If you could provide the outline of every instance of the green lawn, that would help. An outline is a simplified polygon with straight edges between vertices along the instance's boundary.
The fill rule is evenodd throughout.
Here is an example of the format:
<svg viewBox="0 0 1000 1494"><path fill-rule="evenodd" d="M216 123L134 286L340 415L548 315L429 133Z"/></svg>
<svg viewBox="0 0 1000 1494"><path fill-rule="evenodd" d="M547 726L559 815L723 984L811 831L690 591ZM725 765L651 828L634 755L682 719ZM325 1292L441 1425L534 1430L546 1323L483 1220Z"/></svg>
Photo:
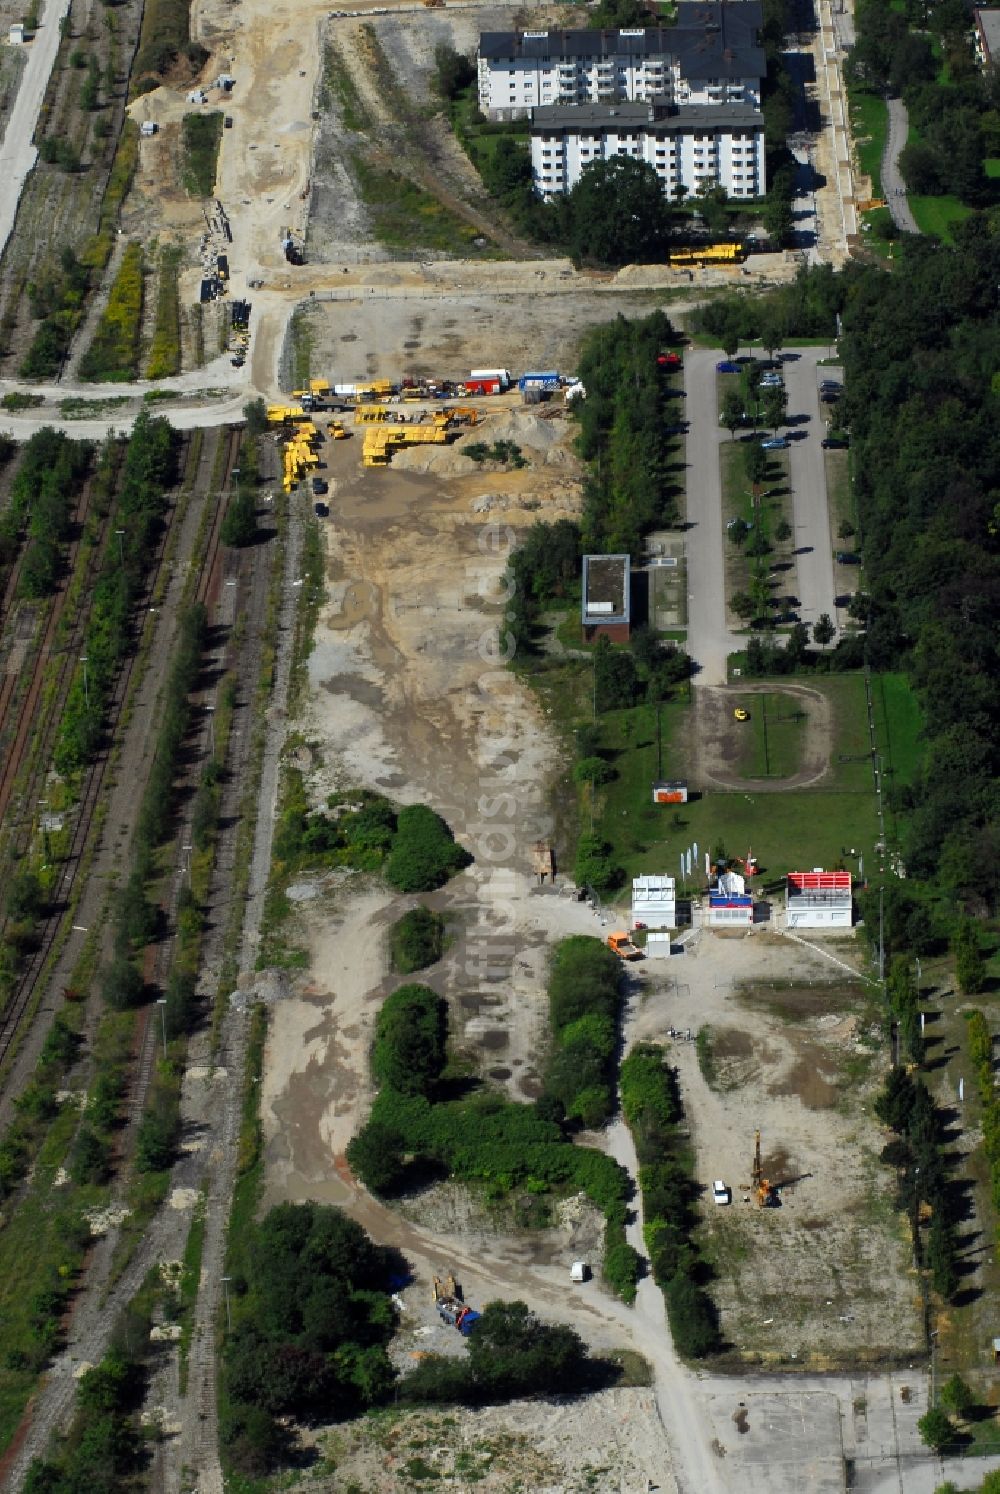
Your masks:
<svg viewBox="0 0 1000 1494"><path fill-rule="evenodd" d="M721 844L731 856L753 848L768 883L789 871L821 865L832 868L850 848L871 855L878 833L871 763L868 757L864 681L860 675L800 681L821 690L835 707L830 779L820 788L772 794L708 790L683 806L653 806L650 786L656 778L692 777L697 747L692 735L690 708L684 703L670 703L661 709L661 754L657 750L656 712L652 706L601 717L603 744L618 776L597 793L595 830L611 843L628 880L641 873L677 873L679 853L697 841L701 858ZM781 724L776 749L794 769L796 726ZM747 754L756 754L751 717ZM778 681L773 694L776 709L784 698Z"/></svg>
<svg viewBox="0 0 1000 1494"><path fill-rule="evenodd" d="M988 178L1000 178L1000 158L987 158L984 163L985 173Z"/></svg>
<svg viewBox="0 0 1000 1494"><path fill-rule="evenodd" d="M860 170L871 178L873 196L878 197L882 194L881 173L881 162L884 151L887 128L887 110L885 100L879 96L861 91L852 91L849 96L850 121Z"/></svg>
<svg viewBox="0 0 1000 1494"><path fill-rule="evenodd" d="M894 786L906 785L913 781L923 753L922 722L919 705L905 677L898 674L886 674L873 678L873 699L875 708L877 741L887 775Z"/></svg>
<svg viewBox="0 0 1000 1494"><path fill-rule="evenodd" d="M970 215L973 210L952 196L925 197L910 195L908 201L921 233L938 237L947 245L953 242L951 231L953 225L962 221Z"/></svg>
<svg viewBox="0 0 1000 1494"><path fill-rule="evenodd" d="M804 740L805 715L797 698L778 691L770 691L765 694L754 693L741 700L751 717L743 734L744 750L739 766L740 776L755 779L788 777L799 771Z"/></svg>
<svg viewBox="0 0 1000 1494"><path fill-rule="evenodd" d="M352 162L363 200L370 216L374 235L385 247L396 249L429 248L489 258L490 246L479 247L473 242L480 235L478 230L455 215L434 196L408 177L375 165L360 152L353 152Z"/></svg>

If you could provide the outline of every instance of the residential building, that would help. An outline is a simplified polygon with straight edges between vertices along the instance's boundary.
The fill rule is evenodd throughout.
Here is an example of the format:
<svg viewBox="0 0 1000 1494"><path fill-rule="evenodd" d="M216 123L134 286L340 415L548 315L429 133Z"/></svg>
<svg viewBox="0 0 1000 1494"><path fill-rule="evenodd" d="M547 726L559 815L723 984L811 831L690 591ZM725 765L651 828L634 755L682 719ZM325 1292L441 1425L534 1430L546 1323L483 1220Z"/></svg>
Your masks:
<svg viewBox="0 0 1000 1494"><path fill-rule="evenodd" d="M792 872L787 875L786 896L786 928L793 929L852 928L852 877L849 871L826 872L820 868L806 873Z"/></svg>
<svg viewBox="0 0 1000 1494"><path fill-rule="evenodd" d="M763 10L757 0L679 0L675 24L663 27L610 30L548 30L482 33L478 53L478 92L481 111L491 119L506 120L527 116L533 108L545 105L634 101L711 106L738 104L758 106L766 62L759 38Z"/></svg>
<svg viewBox="0 0 1000 1494"><path fill-rule="evenodd" d="M610 555L584 555L583 560L582 599L582 620L585 641L592 642L602 635L616 642L627 642L630 636L630 556L626 554Z"/></svg>
<svg viewBox="0 0 1000 1494"><path fill-rule="evenodd" d="M534 187L545 199L573 189L587 164L620 156L646 162L653 167L668 198L691 195L708 186L721 186L729 198L753 198L766 192L764 125L760 112L746 104L672 107L650 104L629 103L543 106L533 109L530 142Z"/></svg>
<svg viewBox="0 0 1000 1494"><path fill-rule="evenodd" d="M975 8L973 12L975 46L980 63L985 69L1000 64L1000 8Z"/></svg>

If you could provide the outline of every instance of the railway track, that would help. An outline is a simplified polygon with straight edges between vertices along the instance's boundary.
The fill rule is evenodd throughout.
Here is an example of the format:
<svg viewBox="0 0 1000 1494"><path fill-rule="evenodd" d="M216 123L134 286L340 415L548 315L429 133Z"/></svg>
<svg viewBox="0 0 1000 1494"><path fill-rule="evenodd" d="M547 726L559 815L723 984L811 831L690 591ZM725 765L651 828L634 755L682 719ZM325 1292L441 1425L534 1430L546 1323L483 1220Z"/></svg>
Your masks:
<svg viewBox="0 0 1000 1494"><path fill-rule="evenodd" d="M221 533L233 471L238 460L242 430L229 427L223 438L226 443L222 479L214 498L215 503L203 552L199 560L193 600L205 606L211 627L212 611L218 598L221 566ZM152 1075L157 1045L163 1035L154 1006L147 1006L142 1016L135 1076L127 1106L130 1131L133 1135L142 1115ZM153 983L162 989L169 973L173 955L174 937L172 933L157 946L153 974ZM168 899L163 909L170 924L174 924L178 900L185 875L184 861L180 860L175 866ZM192 795L178 829L176 844L182 858L186 854L183 849L188 842L194 800ZM210 728L207 722L198 731L194 767L199 766L204 754L206 736ZM223 644L219 650L218 664L223 666L229 645Z"/></svg>
<svg viewBox="0 0 1000 1494"><path fill-rule="evenodd" d="M39 931L38 946L27 956L20 980L0 1018L0 1066L2 1070L32 999L69 905L100 798L124 704L127 698L144 627L148 625L149 612L143 613L157 587L162 572L176 501L176 491L173 505L162 529L138 615L145 619L138 630L136 645L125 658L112 692L102 747L84 771L68 846L49 905L51 910ZM47 716L49 726L35 755L35 765L23 801L32 807L37 797L37 786L47 772L55 733L72 676L72 666L78 656L78 649L68 646L53 705ZM203 454L192 463L193 440L185 436L179 461L181 475L177 491L202 477ZM33 815L23 815L14 835L15 844L26 844L32 834ZM24 710L19 729L35 750L30 731L31 712ZM99 558L104 545L99 545L94 556ZM86 618L81 610L81 629ZM28 749L22 747L21 760Z"/></svg>

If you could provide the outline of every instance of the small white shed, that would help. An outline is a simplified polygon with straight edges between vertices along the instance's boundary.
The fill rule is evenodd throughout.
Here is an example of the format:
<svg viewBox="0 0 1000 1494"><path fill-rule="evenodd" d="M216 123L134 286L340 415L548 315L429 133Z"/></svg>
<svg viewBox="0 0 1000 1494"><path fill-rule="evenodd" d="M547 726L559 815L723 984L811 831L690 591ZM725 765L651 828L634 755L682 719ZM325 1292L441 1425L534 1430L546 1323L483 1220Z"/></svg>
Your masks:
<svg viewBox="0 0 1000 1494"><path fill-rule="evenodd" d="M158 130L158 126L156 122L151 120L146 120L141 122L140 127L140 135L143 137L150 137L155 135Z"/></svg>
<svg viewBox="0 0 1000 1494"><path fill-rule="evenodd" d="M16 22L10 24L9 33L9 43L13 45L22 45L26 40L25 26L23 22Z"/></svg>

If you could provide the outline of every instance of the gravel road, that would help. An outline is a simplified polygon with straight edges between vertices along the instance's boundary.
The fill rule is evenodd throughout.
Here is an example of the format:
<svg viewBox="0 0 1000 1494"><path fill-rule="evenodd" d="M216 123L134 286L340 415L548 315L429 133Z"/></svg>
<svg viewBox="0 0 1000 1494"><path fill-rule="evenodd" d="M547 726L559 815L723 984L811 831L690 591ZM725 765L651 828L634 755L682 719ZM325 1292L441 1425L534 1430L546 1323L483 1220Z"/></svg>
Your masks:
<svg viewBox="0 0 1000 1494"><path fill-rule="evenodd" d="M27 61L5 131L0 159L0 255L13 229L24 183L38 156L33 140L41 107L59 47L61 21L69 9L69 0L47 0L40 25L31 44Z"/></svg>
<svg viewBox="0 0 1000 1494"><path fill-rule="evenodd" d="M885 148L881 168L883 190L893 221L901 231L916 234L920 232L907 199L907 188L899 168L899 156L907 141L908 133L908 113L901 98L891 97L887 101L888 125Z"/></svg>

